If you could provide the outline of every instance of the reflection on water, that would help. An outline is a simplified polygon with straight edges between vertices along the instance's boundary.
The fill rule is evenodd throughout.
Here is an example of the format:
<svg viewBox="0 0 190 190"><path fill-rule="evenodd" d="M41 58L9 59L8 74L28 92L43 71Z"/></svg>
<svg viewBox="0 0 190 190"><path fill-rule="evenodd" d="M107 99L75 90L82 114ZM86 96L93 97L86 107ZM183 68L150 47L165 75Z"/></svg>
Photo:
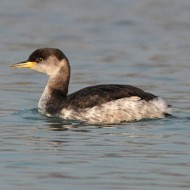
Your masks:
<svg viewBox="0 0 190 190"><path fill-rule="evenodd" d="M149 0L140 0L134 1L128 0L92 1L82 0L64 1L58 0L52 1L14 0L14 9L12 0L1 1L0 12L0 50L0 74L1 78L0 83L1 94L0 99L0 117L1 125L0 134L1 152L0 163L0 189L25 189L29 190L54 189L109 189L159 189L190 189L190 167L190 132L189 99L190 47L189 43L190 35L189 30L190 2L185 0L178 1L166 0L153 1ZM138 122L123 123L119 125L103 126L90 125L74 121L67 121L56 118L49 118L38 113L37 104L48 78L41 74L26 70L13 70L9 68L10 64L25 60L32 51L42 47L54 47L62 49L70 60L72 73L69 91L73 92L86 86L104 83L118 83L135 85L163 97L172 105L174 117L152 120L145 120Z"/></svg>

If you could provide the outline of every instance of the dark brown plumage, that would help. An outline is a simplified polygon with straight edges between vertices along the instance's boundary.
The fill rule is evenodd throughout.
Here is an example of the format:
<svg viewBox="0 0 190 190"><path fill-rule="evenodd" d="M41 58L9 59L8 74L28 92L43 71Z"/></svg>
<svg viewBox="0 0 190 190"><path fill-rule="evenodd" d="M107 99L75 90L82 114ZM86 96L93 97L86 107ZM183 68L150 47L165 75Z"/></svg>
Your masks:
<svg viewBox="0 0 190 190"><path fill-rule="evenodd" d="M67 96L64 102L63 103L64 107L67 107L73 109L83 109L93 107L111 101L127 97L137 96L141 98L142 100L149 101L157 97L155 95L145 92L142 90L138 88L128 85L109 84L105 84L103 85L99 85L87 87L80 90Z"/></svg>

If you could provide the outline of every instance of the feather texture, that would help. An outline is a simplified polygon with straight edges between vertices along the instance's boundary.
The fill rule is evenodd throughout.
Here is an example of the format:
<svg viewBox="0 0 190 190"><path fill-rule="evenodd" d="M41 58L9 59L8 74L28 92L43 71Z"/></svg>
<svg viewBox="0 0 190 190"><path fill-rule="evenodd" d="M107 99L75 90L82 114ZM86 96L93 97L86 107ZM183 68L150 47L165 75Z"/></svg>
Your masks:
<svg viewBox="0 0 190 190"><path fill-rule="evenodd" d="M104 85L99 85L87 87L69 95L68 95L63 103L63 106L67 108L76 109L80 109L91 108L105 103L123 98L135 96L140 97L140 99L147 101L151 100L158 97L154 95L146 92L138 88L128 85L106 84Z"/></svg>

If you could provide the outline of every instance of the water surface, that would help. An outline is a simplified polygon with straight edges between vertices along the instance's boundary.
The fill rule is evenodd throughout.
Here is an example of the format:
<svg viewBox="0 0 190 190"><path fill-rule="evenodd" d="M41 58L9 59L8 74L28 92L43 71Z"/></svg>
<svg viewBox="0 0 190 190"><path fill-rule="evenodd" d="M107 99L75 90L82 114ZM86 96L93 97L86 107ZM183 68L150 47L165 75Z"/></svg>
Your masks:
<svg viewBox="0 0 190 190"><path fill-rule="evenodd" d="M112 0L108 1L102 0L91 1L83 0L64 1L58 0L51 1L19 0L11 1L0 1L0 71L0 106L0 140L1 144L0 153L0 189L8 190L13 189L33 190L86 189L128 189L135 190L142 189L151 190L172 189L190 189L190 120L189 77L190 69L189 65L190 59L190 2L185 0L178 1L168 0L159 0L155 1L147 0ZM173 107L173 113L177 118L170 118L133 122L111 126L98 126L78 123L74 121L66 121L55 118L48 118L38 113L37 108L37 103L47 81L47 76L27 70L15 70L9 68L10 64L25 60L32 51L41 47L55 47L63 50L71 62L72 74L69 91L70 93L89 85L104 83L117 83L134 85L165 98Z"/></svg>

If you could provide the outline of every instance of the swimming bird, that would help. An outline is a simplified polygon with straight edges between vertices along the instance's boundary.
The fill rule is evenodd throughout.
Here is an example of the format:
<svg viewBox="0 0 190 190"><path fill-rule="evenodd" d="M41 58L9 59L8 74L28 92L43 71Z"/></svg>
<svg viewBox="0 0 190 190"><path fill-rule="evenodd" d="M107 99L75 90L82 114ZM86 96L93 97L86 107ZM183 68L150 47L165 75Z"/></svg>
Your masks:
<svg viewBox="0 0 190 190"><path fill-rule="evenodd" d="M53 48L42 48L34 51L27 60L13 65L12 68L29 68L47 74L49 78L48 82L43 92L38 104L39 111L48 116L57 116L64 119L81 121L89 123L102 123L111 124L132 121L136 121L151 118L163 118L169 114L170 109L166 102L161 98L157 96L130 85L112 84L104 84L87 87L68 95L68 89L70 77L70 67L69 60L61 50Z"/></svg>

